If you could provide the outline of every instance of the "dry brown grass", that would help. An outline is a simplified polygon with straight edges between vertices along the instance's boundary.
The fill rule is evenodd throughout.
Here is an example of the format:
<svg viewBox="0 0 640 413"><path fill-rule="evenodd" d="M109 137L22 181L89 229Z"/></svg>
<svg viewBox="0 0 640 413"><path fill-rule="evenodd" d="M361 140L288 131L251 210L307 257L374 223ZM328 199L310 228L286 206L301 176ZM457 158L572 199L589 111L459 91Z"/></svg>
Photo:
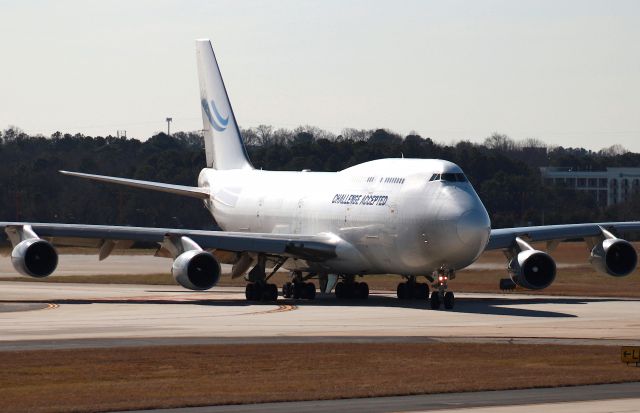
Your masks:
<svg viewBox="0 0 640 413"><path fill-rule="evenodd" d="M539 387L632 381L640 380L640 368L628 367L620 362L619 348L600 346L516 345L503 344L322 344L220 345L9 352L0 352L0 411L63 412L79 412L276 401L344 398Z"/></svg>

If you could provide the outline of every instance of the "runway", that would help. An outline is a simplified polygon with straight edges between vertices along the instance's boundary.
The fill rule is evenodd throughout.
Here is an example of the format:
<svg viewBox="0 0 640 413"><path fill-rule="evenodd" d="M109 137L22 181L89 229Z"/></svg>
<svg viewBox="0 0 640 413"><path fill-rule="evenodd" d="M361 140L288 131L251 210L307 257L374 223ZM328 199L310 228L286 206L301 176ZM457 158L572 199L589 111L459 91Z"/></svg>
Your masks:
<svg viewBox="0 0 640 413"><path fill-rule="evenodd" d="M206 292L193 292L170 286L71 284L1 282L0 287L0 348L6 350L17 348L102 347L126 345L214 343L221 342L302 342L306 340L359 341L396 340L496 341L503 342L632 345L640 345L640 299L535 296L508 294L458 294L455 311L436 311L428 309L427 301L398 301L394 294L374 291L368 301L339 301L332 295L320 296L314 301L280 299L276 304L258 304L245 302L243 288L215 288Z"/></svg>

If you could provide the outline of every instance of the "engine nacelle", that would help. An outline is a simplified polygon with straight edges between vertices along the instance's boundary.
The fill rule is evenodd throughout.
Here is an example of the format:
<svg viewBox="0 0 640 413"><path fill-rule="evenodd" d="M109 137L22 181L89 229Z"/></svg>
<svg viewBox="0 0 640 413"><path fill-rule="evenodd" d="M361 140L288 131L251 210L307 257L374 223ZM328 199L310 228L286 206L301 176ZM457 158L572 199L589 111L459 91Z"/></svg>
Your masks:
<svg viewBox="0 0 640 413"><path fill-rule="evenodd" d="M207 290L216 285L219 280L221 273L221 267L219 263L211 253L200 250L188 250L177 257L173 263L172 268L172 274L174 278L179 284L185 288L193 290Z"/></svg>
<svg viewBox="0 0 640 413"><path fill-rule="evenodd" d="M608 238L600 242L592 249L590 257L590 262L595 269L602 273L617 277L622 277L628 275L634 271L637 265L638 257L635 249L632 244L625 240L617 238Z"/></svg>
<svg viewBox="0 0 640 413"><path fill-rule="evenodd" d="M552 257L546 253L538 250L531 249L519 252L508 264L509 274L512 281L521 287L533 290L537 290L546 288L555 280L556 272L556 264Z"/></svg>
<svg viewBox="0 0 640 413"><path fill-rule="evenodd" d="M55 271L58 263L58 254L54 247L47 241L39 238L29 238L18 243L12 251L11 257L14 268L21 274L37 278L43 278L48 276Z"/></svg>

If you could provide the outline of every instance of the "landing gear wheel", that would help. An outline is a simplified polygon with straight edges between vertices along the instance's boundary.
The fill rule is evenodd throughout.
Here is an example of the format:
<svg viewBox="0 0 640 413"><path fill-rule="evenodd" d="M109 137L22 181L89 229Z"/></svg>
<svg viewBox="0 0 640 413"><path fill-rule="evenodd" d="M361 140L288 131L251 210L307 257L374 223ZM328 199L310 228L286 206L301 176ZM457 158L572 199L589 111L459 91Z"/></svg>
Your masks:
<svg viewBox="0 0 640 413"><path fill-rule="evenodd" d="M277 301L278 297L278 289L276 285L274 284L266 284L265 295L267 301Z"/></svg>
<svg viewBox="0 0 640 413"><path fill-rule="evenodd" d="M293 290L293 294L292 295L294 299L300 299L304 298L305 288L305 284L301 282L294 282L292 290Z"/></svg>
<svg viewBox="0 0 640 413"><path fill-rule="evenodd" d="M309 282L304 284L304 297L302 298L311 299L309 300L315 299L316 294L316 290L315 286L316 285L311 282Z"/></svg>
<svg viewBox="0 0 640 413"><path fill-rule="evenodd" d="M282 294L284 298L291 298L293 295L293 284L290 282L288 282L284 284L282 288Z"/></svg>
<svg viewBox="0 0 640 413"><path fill-rule="evenodd" d="M414 295L414 298L420 300L428 300L429 298L429 289L428 284L424 283L416 283L413 291Z"/></svg>
<svg viewBox="0 0 640 413"><path fill-rule="evenodd" d="M404 300L409 298L408 290L408 284L404 282L403 283L399 283L397 287L397 295L398 299L403 300Z"/></svg>
<svg viewBox="0 0 640 413"><path fill-rule="evenodd" d="M439 292L437 291L433 291L431 295L430 304L431 309L433 309L435 310L440 308L440 301L441 301Z"/></svg>
<svg viewBox="0 0 640 413"><path fill-rule="evenodd" d="M245 290L245 296L248 301L276 301L278 296L278 292L276 284L267 284L256 282L251 282L246 285Z"/></svg>
<svg viewBox="0 0 640 413"><path fill-rule="evenodd" d="M335 289L336 298L341 299L346 298L345 295L346 288L344 282L341 281L337 283Z"/></svg>
<svg viewBox="0 0 640 413"><path fill-rule="evenodd" d="M454 293L450 291L444 294L444 308L447 309L453 309L455 302L455 300Z"/></svg>
<svg viewBox="0 0 640 413"><path fill-rule="evenodd" d="M354 287L354 293L355 298L360 299L367 299L369 295L369 287L367 283L363 282L361 283L355 283Z"/></svg>
<svg viewBox="0 0 640 413"><path fill-rule="evenodd" d="M252 301L256 300L254 290L255 284L253 283L248 283L245 288L245 294L246 300L251 301Z"/></svg>

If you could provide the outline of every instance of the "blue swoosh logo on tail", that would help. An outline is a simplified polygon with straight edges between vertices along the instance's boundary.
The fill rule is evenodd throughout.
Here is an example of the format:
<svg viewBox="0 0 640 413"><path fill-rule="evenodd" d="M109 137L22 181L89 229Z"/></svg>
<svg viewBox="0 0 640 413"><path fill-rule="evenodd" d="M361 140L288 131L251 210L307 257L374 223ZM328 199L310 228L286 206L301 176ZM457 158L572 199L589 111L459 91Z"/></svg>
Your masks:
<svg viewBox="0 0 640 413"><path fill-rule="evenodd" d="M229 116L223 117L218 110L213 100L211 100L209 104L206 99L201 99L201 104L204 111L212 127L217 131L221 132L225 130L228 124L229 120Z"/></svg>

